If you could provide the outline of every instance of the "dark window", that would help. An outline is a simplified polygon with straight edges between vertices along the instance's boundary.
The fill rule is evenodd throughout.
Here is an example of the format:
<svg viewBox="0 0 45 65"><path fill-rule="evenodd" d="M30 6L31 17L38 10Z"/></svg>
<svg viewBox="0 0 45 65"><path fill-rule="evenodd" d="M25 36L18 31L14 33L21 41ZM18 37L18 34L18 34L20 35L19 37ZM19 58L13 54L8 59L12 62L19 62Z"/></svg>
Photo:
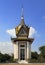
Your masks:
<svg viewBox="0 0 45 65"><path fill-rule="evenodd" d="M25 45L20 45L20 47L25 47Z"/></svg>
<svg viewBox="0 0 45 65"><path fill-rule="evenodd" d="M25 49L20 49L20 60L25 60Z"/></svg>

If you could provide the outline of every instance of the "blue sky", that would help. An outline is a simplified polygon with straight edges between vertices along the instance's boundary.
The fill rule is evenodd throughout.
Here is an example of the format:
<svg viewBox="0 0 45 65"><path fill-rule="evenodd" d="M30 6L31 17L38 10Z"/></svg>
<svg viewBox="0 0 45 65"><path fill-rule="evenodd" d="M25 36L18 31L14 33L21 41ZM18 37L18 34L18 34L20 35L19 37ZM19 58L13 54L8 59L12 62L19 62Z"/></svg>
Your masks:
<svg viewBox="0 0 45 65"><path fill-rule="evenodd" d="M34 27L37 32L37 36L36 36L34 41L32 45L32 50L34 51L38 51L39 53L38 49L39 47L45 45L45 0L0 0L0 44L3 44L6 43L7 46L7 43L6 42L9 42L10 45L11 40L10 41L10 37L6 32L6 30L14 28L20 23L21 16L22 6L23 4L24 12L24 17L26 25ZM0 50L2 53L2 46L1 48L2 45L0 47L1 50ZM4 49L8 47L6 46L4 46ZM11 48L11 45L10 47L11 49L10 50L14 47Z"/></svg>

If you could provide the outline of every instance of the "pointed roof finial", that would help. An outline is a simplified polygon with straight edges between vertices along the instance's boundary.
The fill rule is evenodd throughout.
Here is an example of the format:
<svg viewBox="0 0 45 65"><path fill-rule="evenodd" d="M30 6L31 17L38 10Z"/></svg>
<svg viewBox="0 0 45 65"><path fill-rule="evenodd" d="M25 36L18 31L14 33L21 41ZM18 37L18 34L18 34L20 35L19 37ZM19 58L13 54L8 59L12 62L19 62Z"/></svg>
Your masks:
<svg viewBox="0 0 45 65"><path fill-rule="evenodd" d="M22 6L22 14L21 19L24 19L24 15L23 12L24 14L23 8Z"/></svg>
<svg viewBox="0 0 45 65"><path fill-rule="evenodd" d="M25 25L24 19L24 15L23 6L22 8L22 12L21 21L21 25Z"/></svg>

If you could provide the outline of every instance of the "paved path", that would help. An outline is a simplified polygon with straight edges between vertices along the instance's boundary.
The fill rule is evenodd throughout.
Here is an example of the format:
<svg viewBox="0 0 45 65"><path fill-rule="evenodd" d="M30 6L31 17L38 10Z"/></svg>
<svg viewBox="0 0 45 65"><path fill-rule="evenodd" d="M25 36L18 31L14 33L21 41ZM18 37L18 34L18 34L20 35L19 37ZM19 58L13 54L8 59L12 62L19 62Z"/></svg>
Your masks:
<svg viewBox="0 0 45 65"><path fill-rule="evenodd" d="M45 63L34 63L26 64L22 64L10 63L0 63L0 65L45 65Z"/></svg>

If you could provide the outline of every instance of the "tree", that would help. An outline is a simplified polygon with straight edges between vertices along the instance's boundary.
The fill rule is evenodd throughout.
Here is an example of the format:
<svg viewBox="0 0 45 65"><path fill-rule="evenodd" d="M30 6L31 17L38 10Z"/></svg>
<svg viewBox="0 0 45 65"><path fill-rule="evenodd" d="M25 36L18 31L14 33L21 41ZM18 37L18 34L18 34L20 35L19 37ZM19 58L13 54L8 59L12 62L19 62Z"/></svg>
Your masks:
<svg viewBox="0 0 45 65"><path fill-rule="evenodd" d="M3 60L5 60L5 62L9 62L11 57L9 54L4 54L3 56Z"/></svg>
<svg viewBox="0 0 45 65"><path fill-rule="evenodd" d="M44 58L45 58L45 46L43 46L39 48L41 56Z"/></svg>
<svg viewBox="0 0 45 65"><path fill-rule="evenodd" d="M2 62L2 58L3 54L1 52L0 54L0 62Z"/></svg>
<svg viewBox="0 0 45 65"><path fill-rule="evenodd" d="M41 46L40 48L39 46L40 54L39 58L41 62L45 62L45 46Z"/></svg>
<svg viewBox="0 0 45 65"><path fill-rule="evenodd" d="M0 53L0 63L3 62L9 62L11 58L12 57L8 54L4 54Z"/></svg>
<svg viewBox="0 0 45 65"><path fill-rule="evenodd" d="M38 54L37 52L31 52L31 57L32 59L36 59L37 60L39 55Z"/></svg>
<svg viewBox="0 0 45 65"><path fill-rule="evenodd" d="M10 60L10 62L14 62L14 54L12 54Z"/></svg>

